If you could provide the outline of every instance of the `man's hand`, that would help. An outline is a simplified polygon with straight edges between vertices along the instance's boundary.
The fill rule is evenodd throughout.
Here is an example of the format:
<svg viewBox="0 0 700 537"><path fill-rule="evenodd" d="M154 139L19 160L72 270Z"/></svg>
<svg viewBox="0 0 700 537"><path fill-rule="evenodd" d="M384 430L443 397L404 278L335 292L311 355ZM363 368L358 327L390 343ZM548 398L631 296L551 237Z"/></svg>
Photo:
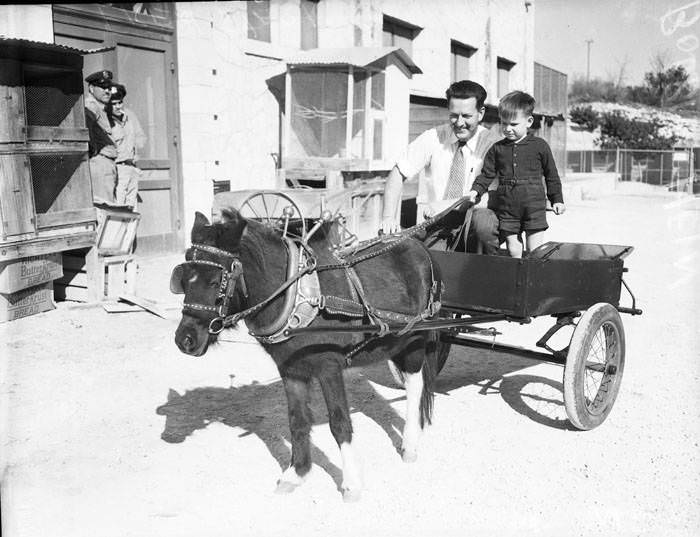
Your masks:
<svg viewBox="0 0 700 537"><path fill-rule="evenodd" d="M553 211L556 215L560 215L564 213L566 209L564 203L554 203L552 206Z"/></svg>
<svg viewBox="0 0 700 537"><path fill-rule="evenodd" d="M471 190L467 195L468 201L469 201L474 204L476 204L479 194L475 190Z"/></svg>
<svg viewBox="0 0 700 537"><path fill-rule="evenodd" d="M382 222L381 229L384 234L389 234L396 233L400 231L400 226L398 221L394 217L388 216L382 218Z"/></svg>

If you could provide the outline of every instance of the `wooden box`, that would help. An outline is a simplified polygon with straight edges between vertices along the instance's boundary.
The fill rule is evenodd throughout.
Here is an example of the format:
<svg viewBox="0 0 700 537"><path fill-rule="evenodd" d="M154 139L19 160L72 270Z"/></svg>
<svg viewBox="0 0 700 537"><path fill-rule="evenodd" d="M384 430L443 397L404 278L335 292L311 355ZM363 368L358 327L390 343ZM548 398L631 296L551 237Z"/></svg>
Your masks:
<svg viewBox="0 0 700 537"><path fill-rule="evenodd" d="M54 309L53 292L52 282L48 282L43 284L25 289L10 294L0 293L0 322L10 321L36 314L42 312Z"/></svg>
<svg viewBox="0 0 700 537"><path fill-rule="evenodd" d="M106 207L100 207L97 214L98 218L97 245L99 255L105 256L112 255L125 255L131 253L135 237L140 214L125 209Z"/></svg>
<svg viewBox="0 0 700 537"><path fill-rule="evenodd" d="M63 275L62 264L62 258L60 253L55 253L28 257L3 263L0 263L0 293L11 293L57 279Z"/></svg>

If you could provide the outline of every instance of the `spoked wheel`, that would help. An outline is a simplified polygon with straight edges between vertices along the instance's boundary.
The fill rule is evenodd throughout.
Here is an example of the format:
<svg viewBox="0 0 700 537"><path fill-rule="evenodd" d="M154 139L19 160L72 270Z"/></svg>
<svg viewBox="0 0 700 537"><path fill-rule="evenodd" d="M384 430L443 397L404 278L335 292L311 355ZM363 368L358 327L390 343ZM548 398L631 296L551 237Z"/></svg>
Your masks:
<svg viewBox="0 0 700 537"><path fill-rule="evenodd" d="M625 341L624 330L619 313L612 305L605 303L598 303L588 309L582 316L573 333L564 370L564 400L568 418L575 427L582 430L590 430L601 424L611 411L620 387L625 361Z"/></svg>
<svg viewBox="0 0 700 537"><path fill-rule="evenodd" d="M291 197L281 192L271 191L262 191L251 194L240 204L239 213L246 218L258 220L268 227L282 232L286 230L302 236L306 235L306 224L300 209Z"/></svg>

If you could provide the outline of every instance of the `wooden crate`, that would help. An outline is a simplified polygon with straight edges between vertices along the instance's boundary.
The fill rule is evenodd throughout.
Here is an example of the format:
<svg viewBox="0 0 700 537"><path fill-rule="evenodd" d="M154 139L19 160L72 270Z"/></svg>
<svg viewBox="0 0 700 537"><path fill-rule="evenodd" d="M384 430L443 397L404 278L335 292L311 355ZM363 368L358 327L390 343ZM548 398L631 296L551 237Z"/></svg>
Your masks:
<svg viewBox="0 0 700 537"><path fill-rule="evenodd" d="M117 208L99 207L97 211L98 220L97 243L98 254L102 256L125 255L132 252L137 226L140 219L140 214L126 209Z"/></svg>
<svg viewBox="0 0 700 537"><path fill-rule="evenodd" d="M6 322L54 309L53 292L52 282L47 282L42 284L18 291L14 293L0 293L0 322Z"/></svg>
<svg viewBox="0 0 700 537"><path fill-rule="evenodd" d="M62 266L62 258L60 253L55 253L28 257L11 261L0 263L0 293L11 293L59 278L63 275Z"/></svg>
<svg viewBox="0 0 700 537"><path fill-rule="evenodd" d="M86 302L106 300L117 300L121 294L135 294L137 271L137 264L133 255L109 256L94 255L92 250L85 251L71 251L63 253L63 276L55 281L55 294L56 300L68 300L82 302Z"/></svg>

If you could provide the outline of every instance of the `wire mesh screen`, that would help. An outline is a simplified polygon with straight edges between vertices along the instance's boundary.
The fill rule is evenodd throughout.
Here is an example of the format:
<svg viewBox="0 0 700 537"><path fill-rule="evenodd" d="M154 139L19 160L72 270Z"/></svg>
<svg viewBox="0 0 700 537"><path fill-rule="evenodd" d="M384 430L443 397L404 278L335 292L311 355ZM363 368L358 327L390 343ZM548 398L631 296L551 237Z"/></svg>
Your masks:
<svg viewBox="0 0 700 537"><path fill-rule="evenodd" d="M78 73L48 73L38 70L27 69L24 74L27 124L35 126L43 126L68 128L84 126L83 114L81 108L82 82Z"/></svg>
<svg viewBox="0 0 700 537"><path fill-rule="evenodd" d="M33 155L29 157L36 213L40 214L80 209L92 206L92 197L87 156L81 153L62 153L60 154L49 154Z"/></svg>

